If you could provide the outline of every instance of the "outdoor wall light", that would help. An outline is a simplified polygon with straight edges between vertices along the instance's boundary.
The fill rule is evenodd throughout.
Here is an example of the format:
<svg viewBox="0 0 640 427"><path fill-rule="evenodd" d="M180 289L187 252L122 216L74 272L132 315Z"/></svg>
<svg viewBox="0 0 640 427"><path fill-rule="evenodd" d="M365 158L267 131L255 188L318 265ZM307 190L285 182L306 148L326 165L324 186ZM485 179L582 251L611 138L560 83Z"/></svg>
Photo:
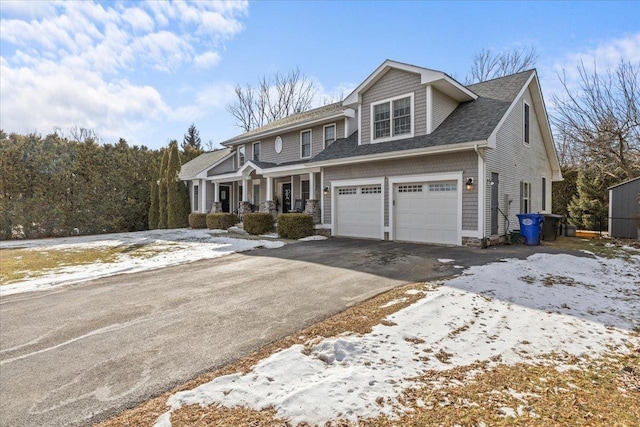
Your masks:
<svg viewBox="0 0 640 427"><path fill-rule="evenodd" d="M469 178L468 178L465 184L466 188L466 190L471 191L473 188L473 178L471 177Z"/></svg>
<svg viewBox="0 0 640 427"><path fill-rule="evenodd" d="M329 193L329 187L327 186L325 186L323 190L323 194L326 195L330 194Z"/></svg>

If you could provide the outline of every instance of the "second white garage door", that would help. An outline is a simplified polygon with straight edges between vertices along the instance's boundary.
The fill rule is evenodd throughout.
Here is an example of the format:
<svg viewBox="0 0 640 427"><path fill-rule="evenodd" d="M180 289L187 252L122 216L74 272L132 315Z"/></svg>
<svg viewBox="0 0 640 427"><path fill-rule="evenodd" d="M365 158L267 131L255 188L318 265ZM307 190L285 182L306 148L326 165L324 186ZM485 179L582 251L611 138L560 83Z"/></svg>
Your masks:
<svg viewBox="0 0 640 427"><path fill-rule="evenodd" d="M338 236L369 238L380 239L382 234L382 189L380 185L366 185L364 186L356 186L340 187L336 188L336 193L334 201L336 204L336 214L334 234Z"/></svg>
<svg viewBox="0 0 640 427"><path fill-rule="evenodd" d="M457 181L439 181L435 182L427 182L400 184L394 185L394 221L395 225L394 240L458 245L460 244L459 229L459 218Z"/></svg>

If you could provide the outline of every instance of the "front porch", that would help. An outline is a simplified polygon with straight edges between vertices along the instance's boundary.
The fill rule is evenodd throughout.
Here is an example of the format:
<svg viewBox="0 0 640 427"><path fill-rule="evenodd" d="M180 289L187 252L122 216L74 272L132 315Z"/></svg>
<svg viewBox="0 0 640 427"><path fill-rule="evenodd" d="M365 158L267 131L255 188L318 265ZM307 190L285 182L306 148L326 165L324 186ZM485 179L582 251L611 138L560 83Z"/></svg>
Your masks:
<svg viewBox="0 0 640 427"><path fill-rule="evenodd" d="M263 212L272 214L275 218L279 213L302 212L312 215L316 224L321 223L321 171L300 167L278 167L268 168L249 161L236 171L208 177L204 179L192 180L192 211L197 212L210 213L224 212L237 213L240 217L247 212Z"/></svg>

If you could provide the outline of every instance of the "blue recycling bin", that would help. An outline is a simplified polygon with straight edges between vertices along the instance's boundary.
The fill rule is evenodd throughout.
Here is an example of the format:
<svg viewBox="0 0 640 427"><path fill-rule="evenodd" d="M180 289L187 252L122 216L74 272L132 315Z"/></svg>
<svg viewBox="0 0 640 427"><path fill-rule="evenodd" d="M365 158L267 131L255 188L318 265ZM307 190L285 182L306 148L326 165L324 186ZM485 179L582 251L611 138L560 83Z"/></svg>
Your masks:
<svg viewBox="0 0 640 427"><path fill-rule="evenodd" d="M520 225L520 233L525 239L525 243L528 245L539 245L540 243L541 226L544 221L544 216L539 214L519 214L517 215Z"/></svg>

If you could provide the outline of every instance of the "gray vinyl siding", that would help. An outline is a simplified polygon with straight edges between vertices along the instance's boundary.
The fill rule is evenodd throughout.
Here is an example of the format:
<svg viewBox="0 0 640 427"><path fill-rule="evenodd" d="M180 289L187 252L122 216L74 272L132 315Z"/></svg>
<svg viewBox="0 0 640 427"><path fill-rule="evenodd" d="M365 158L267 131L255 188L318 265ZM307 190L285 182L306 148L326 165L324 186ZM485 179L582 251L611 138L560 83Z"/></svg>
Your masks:
<svg viewBox="0 0 640 427"><path fill-rule="evenodd" d="M458 102L435 88L432 87L432 92L431 96L432 102L432 132L452 113L459 104Z"/></svg>
<svg viewBox="0 0 640 427"><path fill-rule="evenodd" d="M362 96L361 121L361 144L367 144L371 143L371 103L405 94L414 93L413 117L414 123L414 136L422 135L426 134L426 89L421 83L420 75L395 69L391 69L370 88Z"/></svg>
<svg viewBox="0 0 640 427"><path fill-rule="evenodd" d="M235 156L231 156L231 157L208 171L207 172L207 176L211 176L220 174L233 171L237 168L235 166L237 161Z"/></svg>
<svg viewBox="0 0 640 427"><path fill-rule="evenodd" d="M338 139L343 136L345 126L344 119L338 119L310 127L306 127L295 131L286 132L279 135L282 139L282 149L281 153L276 153L275 148L275 140L278 135L265 138L259 140L261 144L260 150L260 161L279 164L303 160L301 158L301 147L300 143L301 135L301 131L311 129L312 134L311 158L323 150L324 140L324 133L323 129L326 124L336 124L336 135ZM252 147L253 142L257 142L258 140L247 143L247 147Z"/></svg>
<svg viewBox="0 0 640 427"><path fill-rule="evenodd" d="M385 226L389 226L389 191L388 178L406 175L417 175L433 173L458 172L462 171L464 177L477 175L478 166L476 153L472 151L459 153L417 157L405 159L370 162L351 165L324 168L324 186L331 186L331 181L368 178L385 176ZM470 191L460 187L462 194L462 230L477 230L478 203L477 187ZM331 194L322 196L324 200L324 210L323 215L324 223L331 224Z"/></svg>
<svg viewBox="0 0 640 427"><path fill-rule="evenodd" d="M206 183L206 194L205 211L210 212L212 204L214 200L214 190L215 188L213 183L205 181L202 181Z"/></svg>
<svg viewBox="0 0 640 427"><path fill-rule="evenodd" d="M637 233L640 226L637 222L640 217L640 201L637 196L640 195L640 179L634 180L610 189L610 208L611 210L609 222L610 226L610 233L612 237L627 238L635 239L639 237Z"/></svg>
<svg viewBox="0 0 640 427"><path fill-rule="evenodd" d="M521 98L516 100L516 105L509 114L497 133L496 148L486 150L486 182L490 182L492 172L499 173L499 197L498 206L503 212L508 213L509 225L509 231L520 228L516 214L520 213L520 181L531 183L530 212L542 212L542 177L546 178L547 187L546 192L547 198L546 213L551 213L551 192L552 170L544 145L537 114L545 114L535 110L529 89L527 89ZM530 107L530 143L527 147L523 142L523 118L524 100ZM488 185L486 195L485 236L490 236L490 227L491 191ZM506 231L506 222L499 212L498 217L498 235L504 235ZM509 196L510 204L505 203L505 194Z"/></svg>

